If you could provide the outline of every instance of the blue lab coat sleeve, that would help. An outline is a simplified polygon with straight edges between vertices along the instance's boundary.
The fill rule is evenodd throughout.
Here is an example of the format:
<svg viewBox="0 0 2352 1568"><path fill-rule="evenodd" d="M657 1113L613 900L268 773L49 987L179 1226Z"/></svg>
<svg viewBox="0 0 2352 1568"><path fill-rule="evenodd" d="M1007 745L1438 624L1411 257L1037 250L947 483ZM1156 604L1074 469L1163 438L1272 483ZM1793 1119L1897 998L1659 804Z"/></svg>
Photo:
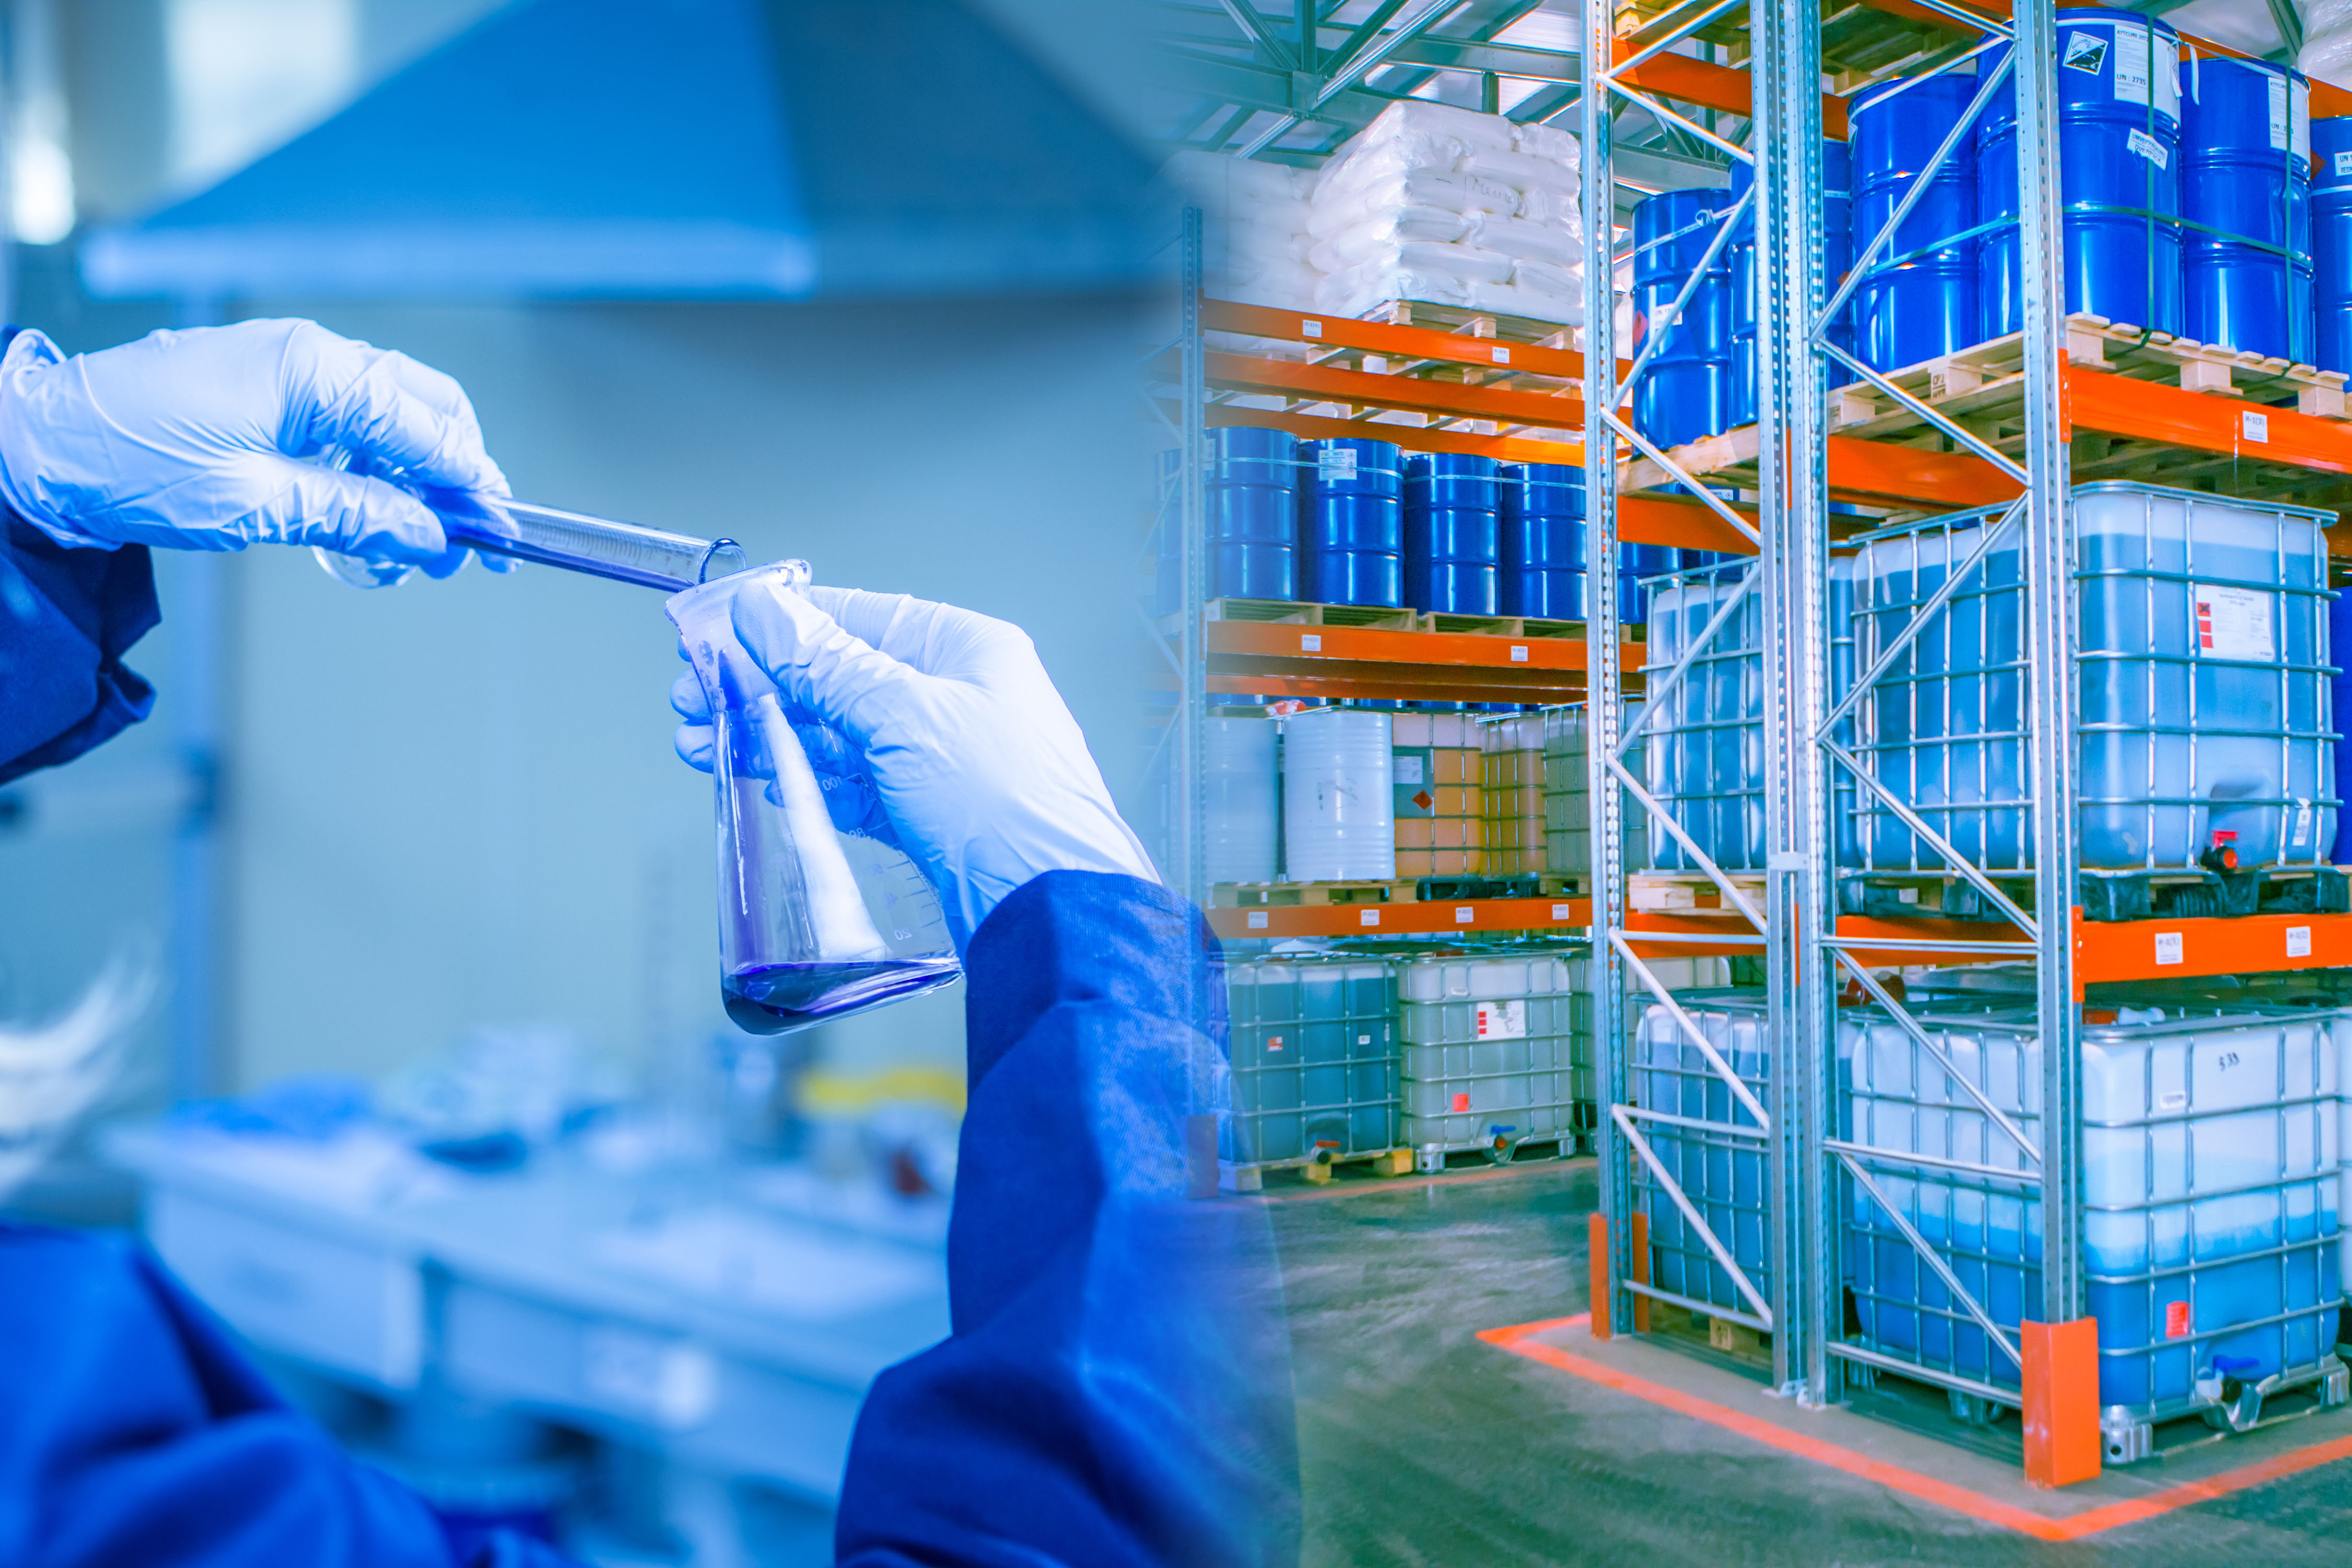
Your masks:
<svg viewBox="0 0 2352 1568"><path fill-rule="evenodd" d="M126 651L160 620L148 550L138 544L110 550L64 548L11 512L0 508L0 784L79 756L148 714L154 700L154 688L120 662Z"/></svg>
<svg viewBox="0 0 2352 1568"><path fill-rule="evenodd" d="M212 1320L142 1249L108 1237L0 1225L0 1564L30 1568L458 1568L435 1516L397 1480L346 1456L321 1428L284 1404ZM562 1559L534 1544L504 1538L465 1568L562 1568Z"/></svg>
<svg viewBox="0 0 2352 1568"><path fill-rule="evenodd" d="M1222 986L1213 982L1215 944L1196 910L1160 887L1127 877L1063 870L1034 879L984 921L967 951L969 1089L949 1246L951 1337L880 1376L859 1415L837 1519L837 1561L853 1568L1262 1568L1297 1559L1298 1470L1279 1281L1264 1211L1256 1205L1186 1198L1187 1122L1213 1104L1225 1073Z"/></svg>

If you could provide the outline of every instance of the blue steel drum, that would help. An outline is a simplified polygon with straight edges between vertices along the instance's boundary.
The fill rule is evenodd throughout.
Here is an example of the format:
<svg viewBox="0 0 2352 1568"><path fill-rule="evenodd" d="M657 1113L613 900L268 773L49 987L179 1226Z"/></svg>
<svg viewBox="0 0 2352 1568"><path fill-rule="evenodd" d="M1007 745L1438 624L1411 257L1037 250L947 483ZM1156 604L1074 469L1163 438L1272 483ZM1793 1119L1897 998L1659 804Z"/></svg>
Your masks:
<svg viewBox="0 0 2352 1568"><path fill-rule="evenodd" d="M1497 510L1499 463L1493 458L1465 454L1409 453L1405 468L1405 499L1410 509L1469 509L1491 511Z"/></svg>
<svg viewBox="0 0 2352 1568"><path fill-rule="evenodd" d="M1459 508L1432 508L1408 510L1406 527L1406 553L1432 560L1496 564L1500 561L1499 517L1496 511Z"/></svg>
<svg viewBox="0 0 2352 1568"><path fill-rule="evenodd" d="M1978 340L1978 242L1968 235L1978 222L1978 174L1967 140L1937 170L1927 190L1877 258L1856 290L1853 332L1857 357L1875 370L1892 371L1954 352ZM1893 82L1857 97L1849 114L1855 205L1851 256L1884 227L1953 127L1963 120L1979 85L1974 76L1946 74Z"/></svg>
<svg viewBox="0 0 2352 1568"><path fill-rule="evenodd" d="M1290 600L1297 598L1295 552L1289 544L1212 542L1209 546L1209 597Z"/></svg>
<svg viewBox="0 0 2352 1568"><path fill-rule="evenodd" d="M1514 516L1583 516L1585 472L1580 466L1561 464L1503 464L1500 470L1500 509L1507 521Z"/></svg>
<svg viewBox="0 0 2352 1568"><path fill-rule="evenodd" d="M1507 569L1582 569L1586 563L1586 522L1580 517L1507 512L1502 515L1500 563Z"/></svg>
<svg viewBox="0 0 2352 1568"><path fill-rule="evenodd" d="M1671 449L1731 427L1731 362L1726 360L1650 364L1635 384L1631 404L1633 426L1661 449Z"/></svg>
<svg viewBox="0 0 2352 1568"><path fill-rule="evenodd" d="M2263 61L2192 56L2181 69L2182 213L2185 234L2183 285L2185 332L2189 339L2304 363L2312 361L2309 79L2286 67Z"/></svg>
<svg viewBox="0 0 2352 1568"><path fill-rule="evenodd" d="M1759 285L1755 238L1755 213L1743 216L1727 249L1732 286L1732 365L1729 401L1725 414L1732 428L1752 424L1760 418L1757 302ZM1853 251L1853 209L1849 143L1824 138L1822 146L1823 172L1823 300L1833 294L1851 263ZM1752 165L1737 160L1731 164L1729 199L1735 204L1754 182ZM1853 309L1851 304L1830 331L1831 342L1853 353ZM1851 373L1832 362L1829 367L1829 385L1842 385L1852 379Z"/></svg>
<svg viewBox="0 0 2352 1568"><path fill-rule="evenodd" d="M1732 277L1727 254L1717 253L1713 269L1704 275L1676 321L1660 330L1663 338L1634 391L1632 410L1634 426L1662 447L1677 446L1729 427L1732 311ZM1638 204L1633 214L1635 322L1632 353L1639 354L1649 333L1666 315L1714 239L1727 197L1719 190L1677 190L1653 195Z"/></svg>
<svg viewBox="0 0 2352 1568"><path fill-rule="evenodd" d="M1579 569L1506 567L1500 572L1499 602L1501 614L1559 620L1581 620L1585 618L1585 573Z"/></svg>
<svg viewBox="0 0 2352 1568"><path fill-rule="evenodd" d="M1302 546L1311 552L1337 551L1396 554L1403 550L1403 502L1396 497L1351 493L1327 494L1318 492L1310 498L1302 526Z"/></svg>
<svg viewBox="0 0 2352 1568"><path fill-rule="evenodd" d="M2067 8L2056 16L2066 311L2104 315L2113 322L2183 333L2180 129L2177 32L2168 24L2103 8ZM2014 92L2005 84L1979 127L1977 164L1980 222L2005 226L1988 234L1979 247L1979 292L1983 338L2021 331L2023 322Z"/></svg>
<svg viewBox="0 0 2352 1568"><path fill-rule="evenodd" d="M1285 430L1250 426L1228 426L1208 431L1209 460L1203 481L1211 485L1243 485L1269 487L1285 490L1295 489L1300 482L1298 440Z"/></svg>
<svg viewBox="0 0 2352 1568"><path fill-rule="evenodd" d="M1446 614L1490 616L1499 614L1499 573L1494 563L1460 561L1417 561L1409 553L1405 560L1405 595L1408 605L1423 611Z"/></svg>
<svg viewBox="0 0 2352 1568"><path fill-rule="evenodd" d="M1338 437L1300 442L1297 449L1302 484L1311 487L1317 495L1351 494L1401 498L1403 493L1403 452L1391 441L1356 437Z"/></svg>
<svg viewBox="0 0 2352 1568"><path fill-rule="evenodd" d="M1365 552L1321 552L1307 558L1307 599L1320 604L1398 607L1404 604L1402 557L1398 553Z"/></svg>
<svg viewBox="0 0 2352 1568"><path fill-rule="evenodd" d="M2312 198L2312 238L2315 328L2313 363L2321 369L2352 373L2352 117L2334 117L2313 121L2310 129L2315 168Z"/></svg>
<svg viewBox="0 0 2352 1568"><path fill-rule="evenodd" d="M1293 491L1253 485L1212 485L1205 489L1206 536L1211 542L1293 543L1298 511Z"/></svg>

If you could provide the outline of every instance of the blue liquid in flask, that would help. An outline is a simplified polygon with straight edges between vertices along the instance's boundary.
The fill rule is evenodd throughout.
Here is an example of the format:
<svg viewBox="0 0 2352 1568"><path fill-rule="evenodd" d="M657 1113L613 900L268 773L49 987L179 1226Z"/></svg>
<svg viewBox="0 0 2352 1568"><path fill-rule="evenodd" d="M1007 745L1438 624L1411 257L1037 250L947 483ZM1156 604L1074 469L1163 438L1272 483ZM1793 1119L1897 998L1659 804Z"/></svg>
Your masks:
<svg viewBox="0 0 2352 1568"><path fill-rule="evenodd" d="M921 993L955 976L961 967L953 957L834 963L783 963L747 966L722 977L722 999L730 1018L740 1027L753 1034L779 1033Z"/></svg>

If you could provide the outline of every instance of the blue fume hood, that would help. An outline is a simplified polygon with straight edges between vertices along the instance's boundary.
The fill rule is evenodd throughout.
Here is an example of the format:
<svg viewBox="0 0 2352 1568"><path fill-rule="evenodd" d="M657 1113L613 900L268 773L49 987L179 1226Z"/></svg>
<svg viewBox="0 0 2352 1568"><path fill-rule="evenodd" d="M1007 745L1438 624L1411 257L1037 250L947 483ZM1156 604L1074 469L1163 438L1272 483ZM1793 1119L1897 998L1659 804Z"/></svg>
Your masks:
<svg viewBox="0 0 2352 1568"><path fill-rule="evenodd" d="M493 16L394 75L329 120L209 189L133 223L92 229L79 253L86 287L97 297L530 298L801 299L817 296L982 294L1118 287L1145 278L1159 243L1141 208L1150 162L981 16L954 0L529 0Z"/></svg>

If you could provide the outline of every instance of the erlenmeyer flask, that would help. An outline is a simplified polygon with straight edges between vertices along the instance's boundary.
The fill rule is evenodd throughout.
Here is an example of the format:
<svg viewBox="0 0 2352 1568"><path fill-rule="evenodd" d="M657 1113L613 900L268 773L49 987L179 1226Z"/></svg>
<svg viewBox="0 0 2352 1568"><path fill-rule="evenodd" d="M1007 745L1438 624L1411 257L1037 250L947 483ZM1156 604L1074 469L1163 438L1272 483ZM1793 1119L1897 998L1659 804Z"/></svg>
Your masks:
<svg viewBox="0 0 2352 1568"><path fill-rule="evenodd" d="M786 561L682 592L667 602L714 713L722 994L730 1018L749 1032L772 1035L916 994L956 979L961 970L940 898L921 871L896 847L835 827L823 788L769 679L743 652L731 628L732 596L751 584L774 584L797 592L809 579L805 562Z"/></svg>

